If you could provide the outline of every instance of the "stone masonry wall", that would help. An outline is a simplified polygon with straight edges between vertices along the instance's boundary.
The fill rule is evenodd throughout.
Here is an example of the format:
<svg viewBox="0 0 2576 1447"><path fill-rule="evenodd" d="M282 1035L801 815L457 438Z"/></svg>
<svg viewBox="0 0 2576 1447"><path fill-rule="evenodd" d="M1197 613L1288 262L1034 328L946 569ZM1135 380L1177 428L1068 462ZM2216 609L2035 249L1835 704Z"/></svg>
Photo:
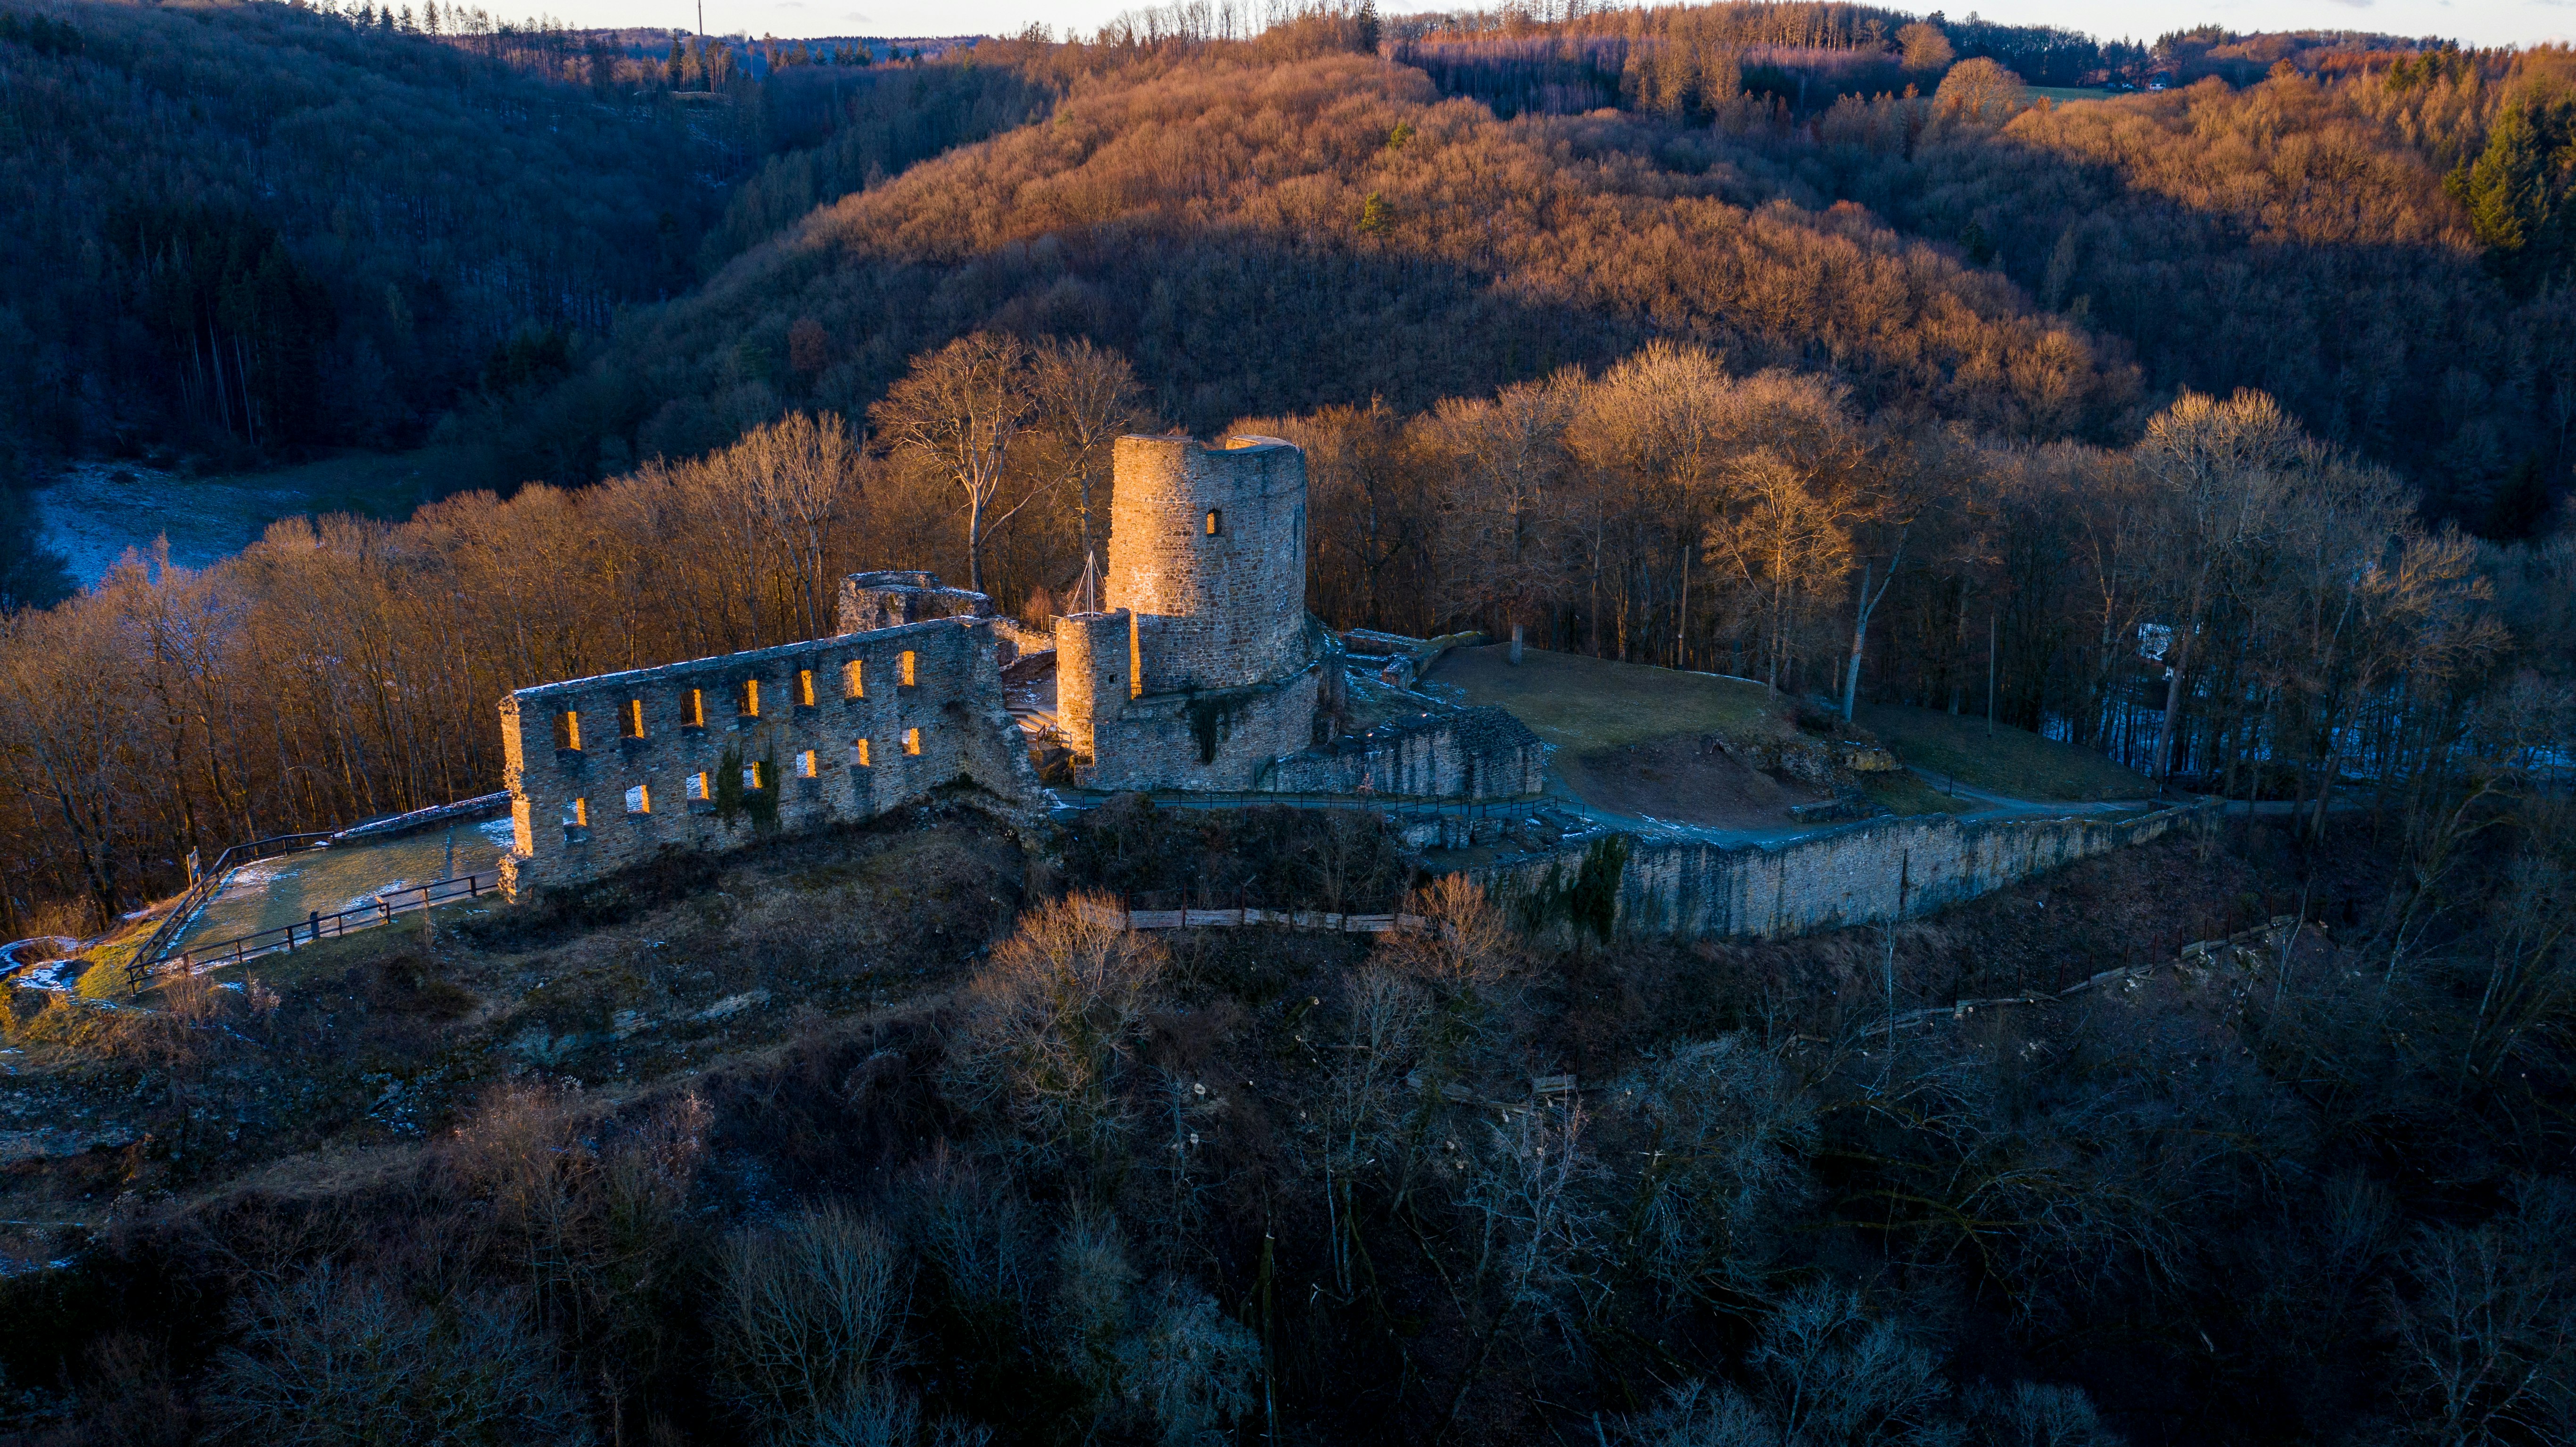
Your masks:
<svg viewBox="0 0 2576 1447"><path fill-rule="evenodd" d="M996 609L986 594L944 586L937 574L918 571L882 571L848 575L841 581L836 600L837 632L847 634L951 617L991 617Z"/></svg>
<svg viewBox="0 0 2576 1447"><path fill-rule="evenodd" d="M1279 792L1362 793L1411 798L1502 799L1541 794L1552 749L1508 712L1490 706L1445 713L1415 715L1390 721L1282 762L1258 787Z"/></svg>
<svg viewBox="0 0 2576 1447"><path fill-rule="evenodd" d="M1094 761L1076 774L1089 787L1109 789L1175 789L1238 791L1261 789L1275 761L1311 746L1321 680L1321 666L1311 664L1287 678L1251 688L1151 695L1125 701L1115 716L1093 718ZM1061 676L1068 660L1059 653L1059 707L1062 699Z"/></svg>
<svg viewBox="0 0 2576 1447"><path fill-rule="evenodd" d="M1302 450L1270 437L1235 437L1214 448L1187 437L1125 437L1116 442L1106 606L1126 609L1137 619L1136 675L1142 694L1237 688L1284 677L1307 660L1305 595L1307 478Z"/></svg>
<svg viewBox="0 0 2576 1447"><path fill-rule="evenodd" d="M749 843L771 802L782 831L869 817L920 799L963 775L1011 807L1029 808L1040 793L1019 734L1004 708L993 628L982 619L962 616L519 690L499 705L516 840L503 873L514 896L607 873L670 850L716 851ZM718 814L718 772L728 748L765 774L743 792L749 807L728 823Z"/></svg>
<svg viewBox="0 0 2576 1447"><path fill-rule="evenodd" d="M2184 806L2117 823L2083 819L1962 821L1947 814L1867 821L1774 848L1625 839L1625 855L1616 889L1616 925L1623 931L1694 937L1778 937L1926 914L2084 858L2152 840L2192 821L2196 809ZM1619 848L1621 836L1600 836L1580 848L1543 856L1504 860L1469 871L1499 897L1543 915L1581 889L1586 867Z"/></svg>
<svg viewBox="0 0 2576 1447"><path fill-rule="evenodd" d="M1110 612L1068 615L1055 620L1057 728L1071 750L1087 760L1096 754L1095 729L1099 720L1114 721L1123 711L1130 695L1131 629L1129 616L1123 609Z"/></svg>

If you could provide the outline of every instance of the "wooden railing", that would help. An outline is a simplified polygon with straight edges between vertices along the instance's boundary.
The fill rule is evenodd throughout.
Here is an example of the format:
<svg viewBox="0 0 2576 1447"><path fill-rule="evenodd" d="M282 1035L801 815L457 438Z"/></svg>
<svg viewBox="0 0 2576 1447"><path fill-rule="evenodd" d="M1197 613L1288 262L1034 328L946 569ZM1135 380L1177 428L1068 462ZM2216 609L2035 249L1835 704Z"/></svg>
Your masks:
<svg viewBox="0 0 2576 1447"><path fill-rule="evenodd" d="M314 912L306 920L192 948L177 955L171 967L184 972L220 964L233 964L275 953L290 953L297 948L351 932L392 923L396 917L460 899L478 898L498 891L499 879L497 872L462 877L378 895L366 905L328 915Z"/></svg>
<svg viewBox="0 0 2576 1447"><path fill-rule="evenodd" d="M1360 914L1266 909L1246 906L1226 908L1133 909L1123 901L1113 907L1085 905L1085 915L1097 922L1132 931L1145 930L1273 925L1330 932L1384 933L1400 929L1426 929L1432 922L1423 916L1399 914Z"/></svg>

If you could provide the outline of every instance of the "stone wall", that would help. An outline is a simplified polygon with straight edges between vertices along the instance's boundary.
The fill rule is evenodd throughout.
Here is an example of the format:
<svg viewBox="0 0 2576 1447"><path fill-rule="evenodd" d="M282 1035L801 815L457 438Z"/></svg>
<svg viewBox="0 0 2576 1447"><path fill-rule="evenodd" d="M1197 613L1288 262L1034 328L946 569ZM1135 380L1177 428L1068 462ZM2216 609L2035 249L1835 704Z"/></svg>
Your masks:
<svg viewBox="0 0 2576 1447"><path fill-rule="evenodd" d="M1114 716L1093 718L1094 759L1077 770L1077 778L1088 787L1108 789L1172 789L1240 791L1269 787L1261 782L1283 756L1295 755L1312 745L1322 668L1311 663L1288 677L1247 688L1149 695L1125 700ZM1059 633L1059 699L1066 664Z"/></svg>
<svg viewBox="0 0 2576 1447"><path fill-rule="evenodd" d="M1057 730L1073 753L1087 761L1096 757L1095 729L1099 720L1115 721L1130 699L1131 623L1125 609L1108 612L1068 615L1055 620Z"/></svg>
<svg viewBox="0 0 2576 1447"><path fill-rule="evenodd" d="M1533 921L1611 922L1621 931L1696 937L1779 937L1930 913L2081 859L2153 840L2194 820L2197 805L2112 823L2079 818L1970 820L1940 814L1868 821L1774 847L1651 841L1616 835L1598 836L1566 851L1507 859L1467 871Z"/></svg>
<svg viewBox="0 0 2576 1447"><path fill-rule="evenodd" d="M1397 797L1457 799L1504 799L1541 794L1551 749L1514 716L1496 707L1475 707L1448 712L1413 715L1389 721L1280 762L1256 787L1277 792L1363 793Z"/></svg>
<svg viewBox="0 0 2576 1447"><path fill-rule="evenodd" d="M987 594L945 586L937 574L919 571L879 571L845 576L838 590L836 616L838 632L848 634L952 617L992 617L996 611Z"/></svg>
<svg viewBox="0 0 2576 1447"><path fill-rule="evenodd" d="M1305 594L1307 478L1302 450L1270 437L1231 437L1215 448L1188 437L1127 436L1116 442L1106 607L1127 610L1137 619L1136 683L1143 694L1231 689L1278 679L1307 661Z"/></svg>
<svg viewBox="0 0 2576 1447"><path fill-rule="evenodd" d="M746 844L760 833L869 817L917 800L963 776L1012 808L1029 809L1040 794L1019 733L1003 705L996 640L990 621L966 615L519 690L499 705L516 841L503 873L513 895L605 874L669 850L715 851ZM728 752L760 777L720 780Z"/></svg>

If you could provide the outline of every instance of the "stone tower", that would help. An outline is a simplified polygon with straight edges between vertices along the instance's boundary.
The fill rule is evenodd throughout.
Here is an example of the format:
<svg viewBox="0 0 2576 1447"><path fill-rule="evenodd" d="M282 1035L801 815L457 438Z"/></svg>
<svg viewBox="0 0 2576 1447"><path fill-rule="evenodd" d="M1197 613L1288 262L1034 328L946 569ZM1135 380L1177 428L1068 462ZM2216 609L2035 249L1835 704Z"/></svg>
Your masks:
<svg viewBox="0 0 2576 1447"><path fill-rule="evenodd" d="M1099 787L1259 788L1274 760L1307 748L1314 740L1319 641L1304 609L1307 478L1302 450L1276 438L1232 436L1213 446L1188 437L1127 436L1118 441L1104 613L1067 616L1056 624L1059 726L1076 755L1078 777Z"/></svg>
<svg viewBox="0 0 2576 1447"><path fill-rule="evenodd" d="M1307 475L1303 450L1275 438L1233 437L1212 448L1192 438L1128 436L1118 440L1105 604L1140 619L1136 635L1148 643L1135 671L1140 692L1240 687L1279 676L1304 663Z"/></svg>

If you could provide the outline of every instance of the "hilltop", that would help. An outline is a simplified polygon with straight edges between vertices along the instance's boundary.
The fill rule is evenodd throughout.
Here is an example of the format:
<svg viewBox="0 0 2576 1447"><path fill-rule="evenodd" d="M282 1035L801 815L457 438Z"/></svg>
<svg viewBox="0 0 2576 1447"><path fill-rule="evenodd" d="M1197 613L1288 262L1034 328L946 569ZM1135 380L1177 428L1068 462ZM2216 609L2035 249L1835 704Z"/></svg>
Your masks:
<svg viewBox="0 0 2576 1447"><path fill-rule="evenodd" d="M468 1342L510 1346L509 1372L449 1389L561 1442L613 1411L672 1439L736 1441L742 1410L783 1425L861 1409L1039 1442L1091 1430L1148 1441L1175 1417L1348 1440L1417 1440L1447 1421L1488 1441L1536 1440L1595 1409L1651 1432L1663 1370L1711 1371L1734 1336L1690 1304L1701 1291L1777 1293L1876 1253L1886 1192L1927 1196L1898 1218L1926 1244L1883 1273L1869 1322L1985 1321L1987 1294L2098 1311L2104 1290L2355 1401L2333 1369L2266 1350L2267 1291L2223 1313L2099 1277L2020 1226L1953 1236L1954 1172L1997 1165L1974 1102L2008 1046L2067 1041L2018 1070L2084 1089L2217 1069L2236 1093L2163 1094L2175 1131L2236 1142L2215 1159L2158 1164L2113 1198L2078 1117L2046 1112L2008 1152L2077 1150L2074 1177L2025 1189L2023 1209L2085 1207L2088 1231L2255 1230L2261 1196L2207 1202L2242 1170L2323 1178L2334 1159L2270 1079L2283 1041L2385 1005L2346 979L2341 927L2302 935L2285 1001L2247 1019L2240 976L2174 973L2174 952L2296 902L2339 922L2379 897L2366 852L2302 882L2279 838L2210 851L2185 840L2079 866L1895 933L1902 1001L2052 994L2108 969L2143 968L2139 985L1977 1025L1908 1023L1894 1068L1917 1091L1953 1091L1954 1124L1882 1131L1864 1106L1883 1073L1878 931L1713 946L1513 932L1467 895L1413 897L1461 930L1450 944L1268 928L1104 937L1064 917L1055 890L1103 889L1134 905L1245 898L1392 907L1411 873L1392 834L1360 815L1160 810L1130 801L1044 834L1015 834L955 804L730 856L718 866L630 874L544 907L458 909L162 988L156 1014L105 1018L66 1003L13 1015L5 1202L14 1252L71 1266L0 1281L0 1349L25 1423L76 1406L86 1422L296 1422L369 1409L383 1378L279 1384L254 1364L301 1359L354 1319L420 1335L420 1370L462 1373ZM804 1252L838 1270L895 1271L908 1306L846 1301L887 1352L854 1398L758 1375L745 1357L744 1275ZM2038 1320L2009 1327L2058 1420L2158 1441L2165 1376L2202 1359L2179 1341L2123 1368ZM1909 1345L1917 1380L1958 1384L1944 1415L1999 1434L2032 1417L1982 1355ZM1724 1126L1749 1110L1758 1158L1719 1176L1640 1174L1630 1151ZM1546 1276L1480 1256L1473 1243L1509 1188L1568 1214L1544 1236ZM1561 1352L1555 1314L1661 1340L1655 1354ZM2284 1410L2267 1390L2191 1407L2191 1433ZM1583 1175L1546 1187L1509 1164L1524 1147L1575 1151ZM1664 1237L1624 1237L1621 1205L1638 1189L1678 1210ZM1750 1170L1725 1198L1733 1246L1708 1255L1709 1190ZM384 1295L437 1258L445 1304ZM1178 1378L1149 1376L1156 1343L1194 1342ZM1568 1072L1582 1103L1530 1096L1529 1077ZM1940 1262L1973 1238L1987 1255L1965 1278ZM1053 970L1087 981L1073 1003L1046 1004ZM111 1325L167 1347L92 1346Z"/></svg>

